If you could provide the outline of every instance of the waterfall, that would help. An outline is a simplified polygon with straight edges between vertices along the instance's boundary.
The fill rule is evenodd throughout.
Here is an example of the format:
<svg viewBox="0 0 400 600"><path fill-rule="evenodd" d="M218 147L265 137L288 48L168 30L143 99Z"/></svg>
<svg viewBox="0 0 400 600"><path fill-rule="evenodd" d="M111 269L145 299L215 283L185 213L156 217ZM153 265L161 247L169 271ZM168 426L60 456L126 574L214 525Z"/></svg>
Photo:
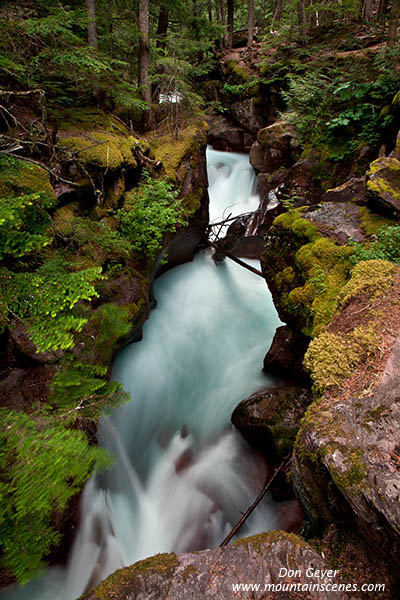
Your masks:
<svg viewBox="0 0 400 600"><path fill-rule="evenodd" d="M217 545L232 528L263 486L267 468L262 458L246 444L230 424L230 414L241 399L273 382L261 373L262 361L279 321L264 280L230 261L216 268L208 250L198 254L192 262L173 269L157 280L154 289L157 305L144 327L143 340L120 351L113 366L113 377L122 382L132 399L99 424L99 442L115 456L115 464L109 471L91 478L84 491L81 510L82 518L67 569L50 568L45 577L21 590L8 590L5 595L7 599L73 600L116 569L159 552L194 550ZM223 153L208 149L207 153L211 219L221 218L223 212L237 214L258 208L254 174L245 155ZM276 528L278 524L271 500L266 498L241 530L241 536Z"/></svg>

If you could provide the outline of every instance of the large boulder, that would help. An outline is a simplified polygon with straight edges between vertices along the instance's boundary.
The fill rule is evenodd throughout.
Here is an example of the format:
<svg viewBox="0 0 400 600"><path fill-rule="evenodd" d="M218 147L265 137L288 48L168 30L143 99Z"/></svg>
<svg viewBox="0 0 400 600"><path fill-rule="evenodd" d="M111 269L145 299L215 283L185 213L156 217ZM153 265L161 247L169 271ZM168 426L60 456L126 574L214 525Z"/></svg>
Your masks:
<svg viewBox="0 0 400 600"><path fill-rule="evenodd" d="M226 600L234 598L258 598L265 600L291 600L299 597L323 600L331 600L333 592L336 600L342 600L355 598L344 590L352 590L352 584L341 581L339 570L332 567L311 546L295 535L282 532L270 532L240 540L229 546L194 553L172 554L160 554L115 572L95 589L82 596L80 600L188 600ZM240 585L250 583L259 584L259 591L247 590Z"/></svg>
<svg viewBox="0 0 400 600"><path fill-rule="evenodd" d="M359 178L354 178L354 176L339 186L327 190L322 197L322 202L352 202L362 206L367 204L368 198L365 177Z"/></svg>
<svg viewBox="0 0 400 600"><path fill-rule="evenodd" d="M331 237L342 243L346 243L352 240L359 242L365 240L365 232L363 231L359 206L348 202L335 202L329 201L316 208L307 212L307 219L316 225L320 231L324 233L327 237Z"/></svg>
<svg viewBox="0 0 400 600"><path fill-rule="evenodd" d="M338 244L334 241L324 236L315 223L308 221L306 210L291 210L276 218L264 239L265 250L261 262L262 270L274 300L280 319L295 330L300 331L307 337L315 337L319 330L329 323L336 309L338 292L347 281L351 266L348 258L352 251L350 247Z"/></svg>
<svg viewBox="0 0 400 600"><path fill-rule="evenodd" d="M367 173L367 186L372 198L376 202L385 210L397 218L400 217L400 131L397 137L395 148L388 157L384 156L379 158L371 163L369 171Z"/></svg>
<svg viewBox="0 0 400 600"><path fill-rule="evenodd" d="M262 125L262 117L258 108L255 104L253 98L247 98L233 103L230 107L230 114L233 120L246 130L255 135Z"/></svg>
<svg viewBox="0 0 400 600"><path fill-rule="evenodd" d="M249 444L262 452L270 461L276 458L281 459L291 452L304 413L312 398L310 390L293 385L286 385L268 389L256 393L239 403L232 414L231 420Z"/></svg>
<svg viewBox="0 0 400 600"><path fill-rule="evenodd" d="M378 159L372 163L368 172L368 177L367 186L373 197L382 207L391 213L396 217L400 217L400 160L392 156L384 157Z"/></svg>
<svg viewBox="0 0 400 600"><path fill-rule="evenodd" d="M298 144L293 131L289 124L283 121L278 121L258 131L257 140L253 146L250 155L250 160L256 171L259 172L271 173L275 170L293 165L298 155Z"/></svg>
<svg viewBox="0 0 400 600"><path fill-rule="evenodd" d="M255 140L255 134L251 133L224 117L214 117L210 122L210 127L207 138L209 143L217 150L239 152L248 152Z"/></svg>
<svg viewBox="0 0 400 600"><path fill-rule="evenodd" d="M395 565L400 562L400 448L399 439L400 417L399 391L400 383L400 268L384 261L364 261L354 268L352 277L339 295L339 310L326 330L313 340L306 354L305 363L310 370L318 400L308 408L295 445L294 466L294 483L303 506L310 519L319 531L334 521L343 528L357 528L375 554Z"/></svg>

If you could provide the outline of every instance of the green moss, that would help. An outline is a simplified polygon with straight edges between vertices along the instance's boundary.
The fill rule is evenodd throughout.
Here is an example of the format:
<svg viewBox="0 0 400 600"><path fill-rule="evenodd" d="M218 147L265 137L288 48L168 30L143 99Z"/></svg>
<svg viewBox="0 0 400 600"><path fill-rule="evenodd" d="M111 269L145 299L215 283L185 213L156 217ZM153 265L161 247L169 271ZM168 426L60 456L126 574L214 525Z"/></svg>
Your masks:
<svg viewBox="0 0 400 600"><path fill-rule="evenodd" d="M154 139L152 146L156 160L161 161L165 169L166 175L171 179L177 181L177 171L183 160L187 155L191 154L200 149L200 144L205 142L205 135L208 125L202 123L194 123L188 126L179 132L179 136L176 138L171 135L162 136Z"/></svg>
<svg viewBox="0 0 400 600"><path fill-rule="evenodd" d="M378 195L388 194L393 197L396 201L400 202L400 188L394 187L388 180L383 177L377 177L375 176L373 180L369 180L367 183L368 189L372 192L376 193Z"/></svg>
<svg viewBox="0 0 400 600"><path fill-rule="evenodd" d="M309 239L310 241L320 235L316 227L311 223L302 217L301 214L305 207L301 207L293 210L283 213L274 219L273 223L273 227L278 229L281 228L291 231L295 235Z"/></svg>
<svg viewBox="0 0 400 600"><path fill-rule="evenodd" d="M137 588L144 578L151 576L153 574L158 574L166 579L170 576L174 575L175 571L180 564L174 552L170 554L162 553L138 562L131 566L116 571L104 581L93 591L89 592L80 598L82 599L89 598L92 600L110 600L110 598L121 598L130 596ZM167 594L167 587L162 592L160 591L160 596Z"/></svg>
<svg viewBox="0 0 400 600"><path fill-rule="evenodd" d="M353 269L351 278L338 295L338 307L344 307L354 297L364 293L368 294L374 297L384 294L393 281L393 276L396 270L396 266L390 262L382 260L371 260L369 261L362 261L355 265Z"/></svg>
<svg viewBox="0 0 400 600"><path fill-rule="evenodd" d="M304 237L312 241L313 241L320 237L320 235L316 227L306 219L299 218L293 223L292 230L295 235Z"/></svg>
<svg viewBox="0 0 400 600"><path fill-rule="evenodd" d="M316 391L321 393L331 386L338 385L346 377L350 376L360 359L360 350L356 344L342 335L328 332L323 332L311 342L305 356L304 365L310 372Z"/></svg>
<svg viewBox="0 0 400 600"><path fill-rule="evenodd" d="M233 59L229 59L231 60L226 61L225 65L228 71L228 73L234 74L239 80L243 82L247 82L248 81L250 77L250 73L244 68L238 64L238 62Z"/></svg>
<svg viewBox="0 0 400 600"><path fill-rule="evenodd" d="M376 234L381 227L387 225L392 225L396 223L394 219L375 214L366 207L359 207L359 216L362 228L366 235L372 235Z"/></svg>
<svg viewBox="0 0 400 600"><path fill-rule="evenodd" d="M321 235L316 227L311 222L306 219L301 217L301 212L304 208L299 208L294 210L290 210L278 216L273 222L273 226L276 228L282 228L291 231L293 235L299 238L303 238L306 240L313 241L321 237Z"/></svg>
<svg viewBox="0 0 400 600"><path fill-rule="evenodd" d="M282 271L277 274L275 278L275 284L278 290L282 290L286 286L291 284L295 276L295 275L294 271L292 267L287 267Z"/></svg>
<svg viewBox="0 0 400 600"><path fill-rule="evenodd" d="M286 427L283 425L273 425L268 427L273 436L277 454L277 458L281 460L290 453L292 452L293 448L299 428L300 427Z"/></svg>
<svg viewBox="0 0 400 600"><path fill-rule="evenodd" d="M334 468L330 464L330 471L333 480L337 487L346 493L352 495L359 492L368 473L366 465L362 460L364 454L362 448L357 448L349 450L349 448L345 448L344 464L345 469L340 471Z"/></svg>
<svg viewBox="0 0 400 600"><path fill-rule="evenodd" d="M304 359L304 367L310 371L315 391L321 394L330 387L340 385L344 379L351 376L355 368L364 360L375 353L380 341L380 337L376 330L373 322L357 327L352 331L346 334L338 334L330 332L323 332L310 343Z"/></svg>
<svg viewBox="0 0 400 600"><path fill-rule="evenodd" d="M312 304L315 298L315 289L313 285L308 281L306 284L300 287L295 288L288 294L287 299L287 304L295 309L301 309L303 313L307 313L311 311Z"/></svg>
<svg viewBox="0 0 400 600"><path fill-rule="evenodd" d="M192 575L197 576L199 575L199 570L193 565L188 565L182 574L182 578L185 583L186 583L188 579L190 579Z"/></svg>
<svg viewBox="0 0 400 600"><path fill-rule="evenodd" d="M306 282L302 288L298 288L289 294L287 300L293 307L298 306L308 315L308 321L304 332L314 337L329 323L337 307L337 301L338 293L347 281L350 268L348 258L352 252L351 248L337 245L330 239L319 237L314 241L301 247L296 254L296 263Z"/></svg>
<svg viewBox="0 0 400 600"><path fill-rule="evenodd" d="M201 205L202 196L204 192L203 188L199 187L196 192L191 193L184 196L182 200L182 205L184 209L185 214L189 216L194 214L200 209Z"/></svg>
<svg viewBox="0 0 400 600"><path fill-rule="evenodd" d="M94 107L77 108L67 109L63 108L62 114L55 113L54 117L58 122L60 131L80 131L84 132L97 131L103 131L112 133L116 135L120 135L125 136L129 135L129 131L127 127L110 113L106 113Z"/></svg>
<svg viewBox="0 0 400 600"><path fill-rule="evenodd" d="M377 347L380 343L380 336L377 331L376 325L372 321L363 325L359 325L353 329L352 336L355 341L358 345L362 347L363 351L363 357L368 357L374 355Z"/></svg>
<svg viewBox="0 0 400 600"><path fill-rule="evenodd" d="M307 548L310 546L302 538L294 534L278 530L258 534L235 541L232 545L234 547L244 547L249 552L254 549L262 558L263 554L263 550L268 550L267 546L275 543L287 541L296 547Z"/></svg>
<svg viewBox="0 0 400 600"><path fill-rule="evenodd" d="M168 570L177 568L180 564L175 553L162 553L151 557L138 562L134 565L135 569L138 573L142 571L147 571L149 570L156 573L163 573L164 570Z"/></svg>
<svg viewBox="0 0 400 600"><path fill-rule="evenodd" d="M68 236L72 234L74 229L75 215L75 211L77 208L77 203L71 203L57 209L53 216L53 224L57 232L61 233L64 236Z"/></svg>
<svg viewBox="0 0 400 600"><path fill-rule="evenodd" d="M48 208L56 204L56 197L50 182L49 173L40 166L28 163L28 162L10 157L0 157L0 196L4 198L15 195L22 195L34 193L39 194L39 201L42 206Z"/></svg>
<svg viewBox="0 0 400 600"><path fill-rule="evenodd" d="M330 322L338 307L338 296L348 280L352 266L350 260L353 251L353 247L337 244L331 239L322 236L314 225L301 215L303 209L296 209L284 213L276 218L271 229L266 238L267 253L264 264L268 261L273 265L282 265L283 269L274 274L275 266L271 267L275 289L274 300L282 320L293 323L307 336L315 338Z"/></svg>
<svg viewBox="0 0 400 600"><path fill-rule="evenodd" d="M75 136L62 138L59 144L73 153L77 160L86 165L91 165L105 169L116 170L125 164L133 168L137 166L137 162L133 154L132 149L138 144L138 140L131 136L124 137L100 132L92 132L84 137Z"/></svg>

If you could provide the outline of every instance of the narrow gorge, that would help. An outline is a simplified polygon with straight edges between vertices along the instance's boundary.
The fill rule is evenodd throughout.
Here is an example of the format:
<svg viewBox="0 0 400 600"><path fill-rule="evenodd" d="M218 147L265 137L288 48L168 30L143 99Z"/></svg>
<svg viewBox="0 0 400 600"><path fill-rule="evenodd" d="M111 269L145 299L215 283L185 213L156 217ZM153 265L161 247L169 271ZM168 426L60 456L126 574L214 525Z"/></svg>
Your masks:
<svg viewBox="0 0 400 600"><path fill-rule="evenodd" d="M6 0L0 8L0 252L0 594L1 600L227 600L232 598L289 599L398 600L400 592L400 395L400 60L398 3L374 0L249 2L245 7L228 0L173 2L75 0L70 7L56 1Z"/></svg>

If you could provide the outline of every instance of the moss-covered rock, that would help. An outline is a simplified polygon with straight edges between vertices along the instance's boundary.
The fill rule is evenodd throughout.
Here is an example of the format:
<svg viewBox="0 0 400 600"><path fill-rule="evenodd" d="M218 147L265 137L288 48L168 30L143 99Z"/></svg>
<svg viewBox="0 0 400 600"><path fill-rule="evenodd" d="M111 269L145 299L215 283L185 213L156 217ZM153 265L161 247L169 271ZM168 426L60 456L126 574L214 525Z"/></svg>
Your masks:
<svg viewBox="0 0 400 600"><path fill-rule="evenodd" d="M304 365L310 371L316 393L322 393L330 387L340 385L344 379L350 377L354 370L365 358L374 354L379 346L380 337L373 323L365 326L360 326L347 335L325 332L317 336L310 344L305 356Z"/></svg>
<svg viewBox="0 0 400 600"><path fill-rule="evenodd" d="M370 260L368 261L362 261L353 267L351 278L348 282L342 289L338 297L338 302L340 307L344 307L350 300L358 295L365 293L375 298L386 293L388 289L393 283L393 276L396 271L396 264L383 260Z"/></svg>
<svg viewBox="0 0 400 600"><path fill-rule="evenodd" d="M400 217L400 161L393 156L379 158L372 163L367 174L367 186L374 199L380 203L384 208L396 217Z"/></svg>
<svg viewBox="0 0 400 600"><path fill-rule="evenodd" d="M236 60L230 59L225 62L225 67L227 71L228 76L233 76L233 79L236 79L237 83L241 83L246 82L250 79L251 75L247 69L243 66L239 64Z"/></svg>
<svg viewBox="0 0 400 600"><path fill-rule="evenodd" d="M170 554L161 554L117 571L97 587L83 596L82 600L137 600L141 599L164 600L168 598L175 600L186 600L190 598L197 600L232 600L232 585L246 581L261 582L264 594L273 595L273 587L264 589L264 581L267 586L271 585L284 584L284 595L290 584L298 584L300 590L304 584L338 583L340 577L310 545L298 536L280 531L263 533L240 540L229 546L194 553ZM330 600L331 593L322 590L308 595L312 600ZM335 596L339 600L346 600L350 597L346 593L338 591ZM306 572L311 566L319 572L315 573ZM320 572L323 568L328 573L322 579Z"/></svg>
<svg viewBox="0 0 400 600"><path fill-rule="evenodd" d="M198 121L190 124L178 133L178 137L169 134L159 137L150 138L154 155L163 165L166 173L169 178L175 181L182 180L184 173L181 172L184 164L184 159L191 155L195 155L200 148L206 143L206 133L208 130L208 124L204 121Z"/></svg>
<svg viewBox="0 0 400 600"><path fill-rule="evenodd" d="M312 399L310 391L306 388L302 388L292 385L285 385L258 392L242 402L235 408L231 418L232 422L250 445L263 452L270 461L274 456L280 460L292 451L293 446L299 427L300 421L304 414L306 408Z"/></svg>
<svg viewBox="0 0 400 600"><path fill-rule="evenodd" d="M140 142L132 136L120 136L108 133L98 132L88 132L79 136L63 137L60 141L60 145L71 153L74 159L80 162L86 166L96 167L113 171L119 169L124 165L134 168L137 166L137 161L134 155L134 149Z"/></svg>
<svg viewBox="0 0 400 600"><path fill-rule="evenodd" d="M113 116L111 113L107 113L96 107L89 106L87 107L63 109L61 114L55 113L52 117L57 121L60 131L88 132L93 131L106 131L115 135L127 135L129 131L122 121Z"/></svg>
<svg viewBox="0 0 400 600"><path fill-rule="evenodd" d="M348 259L352 252L351 248L337 244L330 239L323 237L315 225L302 216L302 210L292 210L277 217L265 239L265 252L262 262L263 270L272 293L280 318L309 337L317 335L330 321L337 307L338 293L347 281L351 266Z"/></svg>

